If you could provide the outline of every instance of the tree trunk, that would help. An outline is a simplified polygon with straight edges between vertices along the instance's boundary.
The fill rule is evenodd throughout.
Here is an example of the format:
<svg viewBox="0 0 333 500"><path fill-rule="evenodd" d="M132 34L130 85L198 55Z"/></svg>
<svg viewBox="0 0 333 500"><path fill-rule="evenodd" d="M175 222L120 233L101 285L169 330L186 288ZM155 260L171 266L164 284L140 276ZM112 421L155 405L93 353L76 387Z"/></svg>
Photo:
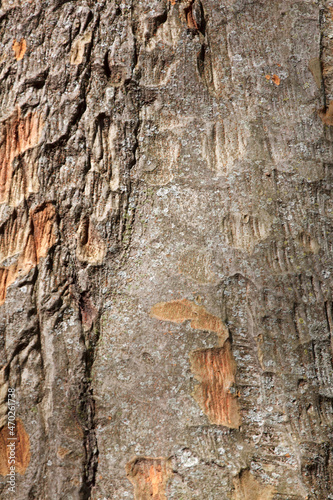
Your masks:
<svg viewBox="0 0 333 500"><path fill-rule="evenodd" d="M332 244L333 114L333 2L305 0L129 0L75 1L1 0L0 107L0 450L1 498L48 500L104 499L167 500L333 500Z"/></svg>

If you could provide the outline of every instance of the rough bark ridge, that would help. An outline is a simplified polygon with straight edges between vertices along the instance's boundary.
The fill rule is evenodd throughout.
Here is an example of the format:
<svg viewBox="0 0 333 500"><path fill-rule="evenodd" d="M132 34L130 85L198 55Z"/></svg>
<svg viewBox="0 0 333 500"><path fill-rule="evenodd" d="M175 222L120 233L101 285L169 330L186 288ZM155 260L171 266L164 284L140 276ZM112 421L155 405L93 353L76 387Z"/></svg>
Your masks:
<svg viewBox="0 0 333 500"><path fill-rule="evenodd" d="M6 485L7 389L17 388L17 468L16 499L63 500L79 499L194 500L325 500L333 498L332 430L333 426L332 314L333 44L333 2L305 0L130 0L74 1L2 0L0 15L1 50L0 55L0 450L1 498L9 497Z"/></svg>

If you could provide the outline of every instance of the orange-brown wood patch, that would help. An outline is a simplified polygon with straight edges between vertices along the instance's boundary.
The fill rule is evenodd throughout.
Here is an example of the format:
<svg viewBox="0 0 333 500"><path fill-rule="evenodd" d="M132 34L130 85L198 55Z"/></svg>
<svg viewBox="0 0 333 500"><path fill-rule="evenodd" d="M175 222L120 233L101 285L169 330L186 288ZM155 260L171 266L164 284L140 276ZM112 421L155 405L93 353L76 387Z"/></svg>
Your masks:
<svg viewBox="0 0 333 500"><path fill-rule="evenodd" d="M198 26L194 18L193 13L193 0L191 0L189 3L188 8L187 6L184 10L188 27L188 28L193 29L198 29Z"/></svg>
<svg viewBox="0 0 333 500"><path fill-rule="evenodd" d="M26 41L23 37L20 41L14 39L12 47L13 47L13 52L14 50L16 60L20 60L24 57L26 50L27 46Z"/></svg>
<svg viewBox="0 0 333 500"><path fill-rule="evenodd" d="M170 321L176 323L181 323L187 320L191 320L191 327L195 329L212 331L218 334L221 345L228 336L228 331L222 320L208 312L203 306L200 306L186 299L177 300L168 302L162 302L153 306L150 312L150 316L163 321Z"/></svg>
<svg viewBox="0 0 333 500"><path fill-rule="evenodd" d="M333 102L332 100L329 104L328 108L319 110L318 113L321 119L325 125L332 126L333 124Z"/></svg>
<svg viewBox="0 0 333 500"><path fill-rule="evenodd" d="M28 435L21 420L16 419L15 436L17 438L15 448L15 471L22 475L24 474L29 464L31 455L30 454L30 440ZM0 432L0 475L6 476L10 471L8 461L10 450L11 449L7 446L10 441L8 439L8 429L5 425Z"/></svg>
<svg viewBox="0 0 333 500"><path fill-rule="evenodd" d="M195 390L193 396L212 424L221 425L233 428L238 428L240 424L240 418L237 397L229 391L235 382L236 368L236 364L231 351L230 343L227 339L223 347L219 347L204 349L199 349L190 353L191 369L196 378L201 383Z"/></svg>
<svg viewBox="0 0 333 500"><path fill-rule="evenodd" d="M185 299L166 302L162 302L153 306L150 312L150 316L163 321L170 321L176 323L181 323L187 320L191 321L191 328L211 331L217 333L219 341L219 347L195 350L190 354L191 368L194 375L200 383L194 391L193 396L212 424L221 425L237 429L240 425L240 416L237 397L229 391L235 382L236 364L231 351L231 346L228 337L228 330L221 319L208 312L205 308Z"/></svg>
<svg viewBox="0 0 333 500"><path fill-rule="evenodd" d="M14 159L31 148L38 144L43 125L41 117L36 113L30 113L23 117L21 115L21 111L17 110L14 114L2 123L0 139L0 203L8 203L12 205L16 205L30 193L37 191L39 187L35 165L29 163L13 172L13 163Z"/></svg>
<svg viewBox="0 0 333 500"><path fill-rule="evenodd" d="M15 281L18 276L22 276L26 274L39 263L40 258L45 257L49 248L55 243L55 229L56 215L54 206L50 203L44 203L30 212L29 214L25 211L18 212L14 211L12 217L5 222L0 228L0 304L4 303L7 288ZM14 259L13 263L7 264L9 259Z"/></svg>
<svg viewBox="0 0 333 500"><path fill-rule="evenodd" d="M31 212L31 216L33 228L33 235L36 257L36 263L38 263L41 257L46 257L48 250L55 242L54 224L56 219L56 215L55 208L51 203L46 203L36 208L36 209Z"/></svg>
<svg viewBox="0 0 333 500"><path fill-rule="evenodd" d="M126 466L127 477L134 486L134 496L135 500L166 500L166 493L165 495L166 484L172 473L171 467L169 461L164 458L134 457Z"/></svg>

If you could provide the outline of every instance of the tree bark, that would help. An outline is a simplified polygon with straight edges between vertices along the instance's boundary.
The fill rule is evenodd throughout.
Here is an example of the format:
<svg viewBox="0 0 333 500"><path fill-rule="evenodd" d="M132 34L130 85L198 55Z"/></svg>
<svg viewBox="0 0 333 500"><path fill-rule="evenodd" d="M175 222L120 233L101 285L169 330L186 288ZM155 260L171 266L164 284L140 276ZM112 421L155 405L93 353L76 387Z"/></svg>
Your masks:
<svg viewBox="0 0 333 500"><path fill-rule="evenodd" d="M333 500L332 238L333 120L333 1L303 0L126 0L76 1L2 0L0 15L1 50L0 55L0 487L1 498L48 500L104 499L167 500ZM12 447L15 461L13 476L9 461Z"/></svg>

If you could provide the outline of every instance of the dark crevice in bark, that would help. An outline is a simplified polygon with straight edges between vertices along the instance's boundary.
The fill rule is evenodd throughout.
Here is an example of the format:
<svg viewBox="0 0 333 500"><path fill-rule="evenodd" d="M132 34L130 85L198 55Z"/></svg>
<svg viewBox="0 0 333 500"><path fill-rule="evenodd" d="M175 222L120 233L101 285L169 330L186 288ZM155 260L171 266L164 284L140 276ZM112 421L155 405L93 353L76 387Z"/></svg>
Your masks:
<svg viewBox="0 0 333 500"><path fill-rule="evenodd" d="M323 100L323 104L325 111L327 107L326 91L325 86L325 82L323 74L323 53L324 49L323 45L324 33L325 15L323 7L322 9L319 9L319 26L320 36L319 51L319 55L321 70L322 88Z"/></svg>
<svg viewBox="0 0 333 500"><path fill-rule="evenodd" d="M80 494L81 500L87 500L91 498L91 491L95 483L98 465L98 457L99 453L97 439L95 429L95 404L92 383L92 369L95 357L95 351L100 335L99 318L93 324L86 336L83 340L87 346L84 354L85 372L85 377L82 383L80 396L79 397L78 411L80 422L83 428L84 434L83 441L86 454L83 473L83 482ZM82 314L81 319L82 322Z"/></svg>
<svg viewBox="0 0 333 500"><path fill-rule="evenodd" d="M106 78L109 79L111 76L111 72L108 61L108 51L106 51L104 58L103 64L104 66L104 70Z"/></svg>

